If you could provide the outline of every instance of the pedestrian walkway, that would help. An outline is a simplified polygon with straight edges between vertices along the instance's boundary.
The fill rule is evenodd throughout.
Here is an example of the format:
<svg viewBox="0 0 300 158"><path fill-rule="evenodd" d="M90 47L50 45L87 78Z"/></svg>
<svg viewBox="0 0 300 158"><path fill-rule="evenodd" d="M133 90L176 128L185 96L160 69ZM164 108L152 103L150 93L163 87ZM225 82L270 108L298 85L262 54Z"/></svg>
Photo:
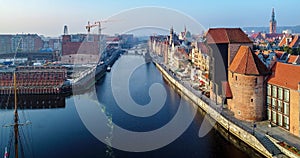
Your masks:
<svg viewBox="0 0 300 158"><path fill-rule="evenodd" d="M192 87L192 83L189 79L184 81L180 80L176 77L176 73L172 72L161 62L159 62L159 59L153 59L159 64L176 80L179 82L197 96L213 108L221 113L224 117L232 122L249 133L251 133L265 146L268 151L274 155L278 155L280 157L285 157L281 155L280 154L280 150L265 136L267 135L279 141L280 142L284 142L291 146L295 147L300 150L300 138L295 136L291 134L286 130L276 126L274 127L269 127L269 121L253 122L249 122L243 121L236 119L231 111L226 108L221 107L223 106L218 105L209 98L207 96L203 95L201 91L197 90Z"/></svg>

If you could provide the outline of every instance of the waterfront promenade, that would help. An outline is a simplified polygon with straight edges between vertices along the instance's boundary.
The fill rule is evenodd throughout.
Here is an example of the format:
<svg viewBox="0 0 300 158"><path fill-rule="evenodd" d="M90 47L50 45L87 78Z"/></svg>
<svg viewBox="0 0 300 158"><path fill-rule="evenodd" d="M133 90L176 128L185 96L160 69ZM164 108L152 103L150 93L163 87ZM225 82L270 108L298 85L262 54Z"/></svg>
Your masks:
<svg viewBox="0 0 300 158"><path fill-rule="evenodd" d="M221 114L224 118L245 131L256 138L268 151L273 157L286 157L286 155L289 157L296 157L300 156L291 152L291 151L280 146L278 143L284 142L290 146L300 149L300 138L292 135L287 131L278 127L273 127L269 126L269 121L255 122L247 122L236 119L231 111L224 107L224 105L219 105L206 96L202 94L202 91L197 90L193 88L193 84L189 79L183 80L179 79L174 72L170 71L170 68L163 64L161 58L156 56L157 57L153 57L154 62L164 69L164 71L170 75L174 79L199 98L213 109ZM227 127L229 132L231 130L229 124Z"/></svg>

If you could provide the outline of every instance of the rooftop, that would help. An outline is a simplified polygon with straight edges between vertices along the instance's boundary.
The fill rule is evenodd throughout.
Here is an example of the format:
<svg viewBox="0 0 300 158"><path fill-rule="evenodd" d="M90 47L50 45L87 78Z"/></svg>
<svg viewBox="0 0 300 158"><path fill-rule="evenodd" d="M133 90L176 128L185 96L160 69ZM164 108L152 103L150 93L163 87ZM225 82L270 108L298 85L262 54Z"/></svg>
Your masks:
<svg viewBox="0 0 300 158"><path fill-rule="evenodd" d="M267 68L257 56L256 54L252 52L251 48L248 46L240 46L240 47L231 64L229 67L229 71L241 74L250 75L267 75L269 72Z"/></svg>
<svg viewBox="0 0 300 158"><path fill-rule="evenodd" d="M252 43L252 42L244 32L243 32L241 28L210 28L206 34L207 43L210 44L214 44L214 43L218 44L235 43Z"/></svg>
<svg viewBox="0 0 300 158"><path fill-rule="evenodd" d="M278 62L276 62L272 69L273 74L269 77L268 82L268 83L291 89L296 90L298 90L298 85L300 81L300 66L298 65L289 64Z"/></svg>

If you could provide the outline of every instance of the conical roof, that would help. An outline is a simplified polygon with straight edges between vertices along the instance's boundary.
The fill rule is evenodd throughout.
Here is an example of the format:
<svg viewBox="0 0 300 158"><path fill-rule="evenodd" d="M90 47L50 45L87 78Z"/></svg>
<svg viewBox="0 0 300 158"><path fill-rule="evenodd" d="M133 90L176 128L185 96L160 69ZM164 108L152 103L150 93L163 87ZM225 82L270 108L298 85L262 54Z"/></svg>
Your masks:
<svg viewBox="0 0 300 158"><path fill-rule="evenodd" d="M269 72L269 70L267 68L257 56L258 55L254 54L249 46L240 46L240 47L232 62L229 67L229 71L236 73L248 75L256 75L263 76L268 74Z"/></svg>

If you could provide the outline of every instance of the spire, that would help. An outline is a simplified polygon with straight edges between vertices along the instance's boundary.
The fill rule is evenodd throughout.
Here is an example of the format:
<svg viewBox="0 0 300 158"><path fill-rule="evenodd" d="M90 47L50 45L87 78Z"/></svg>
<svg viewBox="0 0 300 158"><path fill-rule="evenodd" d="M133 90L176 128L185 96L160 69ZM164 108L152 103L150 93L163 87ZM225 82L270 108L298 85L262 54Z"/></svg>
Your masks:
<svg viewBox="0 0 300 158"><path fill-rule="evenodd" d="M173 26L170 28L170 34L173 34L174 33Z"/></svg>
<svg viewBox="0 0 300 158"><path fill-rule="evenodd" d="M68 28L66 24L64 27L64 35L68 35Z"/></svg>
<svg viewBox="0 0 300 158"><path fill-rule="evenodd" d="M274 22L275 20L275 12L273 7L272 10L272 16L271 21Z"/></svg>
<svg viewBox="0 0 300 158"><path fill-rule="evenodd" d="M170 45L172 45L173 41L174 32L173 27L173 25L170 30L169 44Z"/></svg>
<svg viewBox="0 0 300 158"><path fill-rule="evenodd" d="M271 34L276 33L276 26L277 24L275 18L275 12L273 7L272 9L272 14L270 22L270 31L269 31Z"/></svg>

